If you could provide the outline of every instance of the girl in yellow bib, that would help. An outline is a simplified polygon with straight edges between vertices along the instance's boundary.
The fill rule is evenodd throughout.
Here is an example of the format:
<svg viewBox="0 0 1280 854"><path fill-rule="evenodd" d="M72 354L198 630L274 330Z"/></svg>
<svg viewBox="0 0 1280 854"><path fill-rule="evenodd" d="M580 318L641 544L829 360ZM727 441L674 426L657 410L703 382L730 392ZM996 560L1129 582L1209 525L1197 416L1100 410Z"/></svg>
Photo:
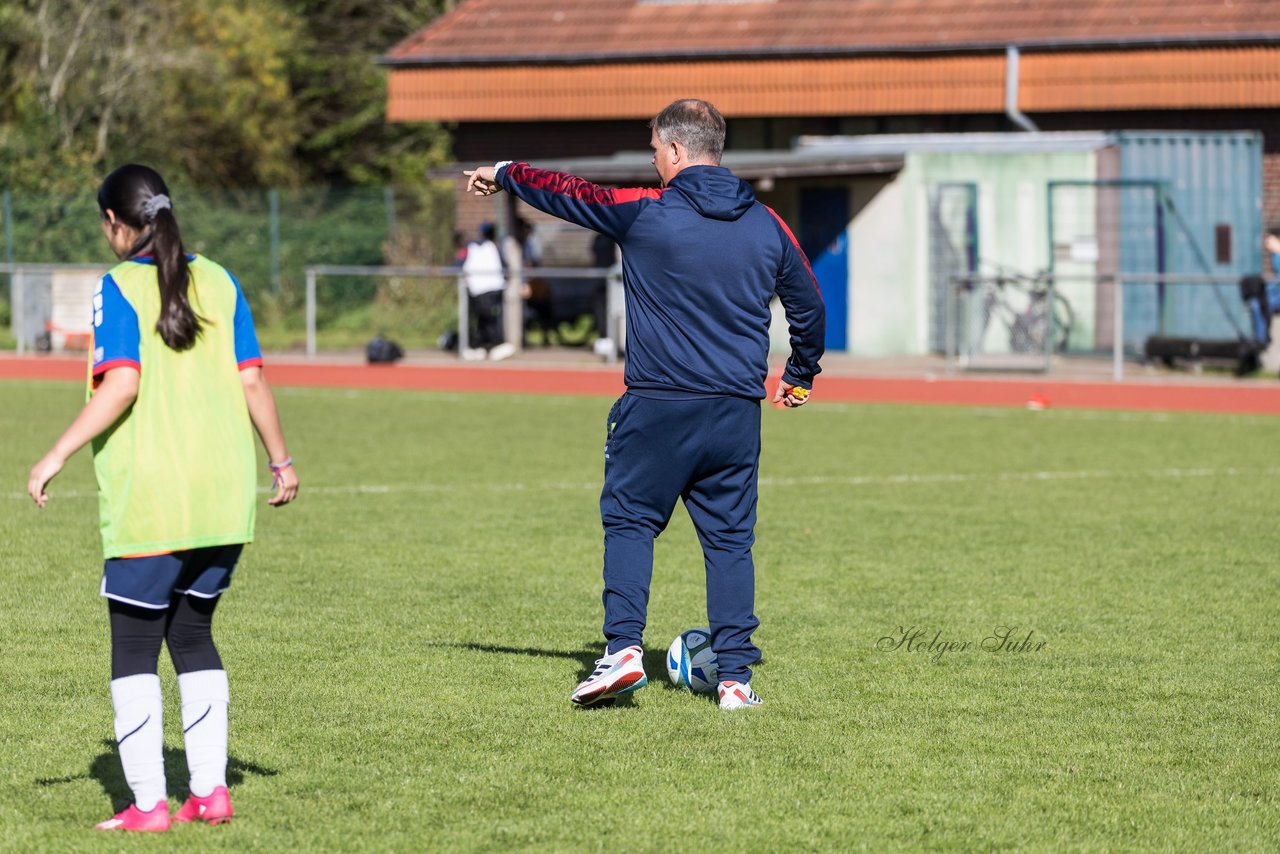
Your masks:
<svg viewBox="0 0 1280 854"><path fill-rule="evenodd" d="M162 642L166 643L178 677L191 794L173 820L221 823L233 815L226 787L228 682L211 633L212 616L245 544L253 539L256 485L252 427L263 441L275 482L274 507L291 502L299 485L284 438L272 392L266 382L251 313L237 281L228 271L206 258L185 253L168 189L160 175L146 166L126 165L106 177L98 193L104 235L121 262L100 280L93 302L94 339L87 405L30 474L27 490L41 508L48 500L46 488L72 454L92 441L105 563L101 591L108 603L112 654L111 690L119 754L135 803L97 828L163 832L170 827L163 756L162 700L157 665Z"/></svg>

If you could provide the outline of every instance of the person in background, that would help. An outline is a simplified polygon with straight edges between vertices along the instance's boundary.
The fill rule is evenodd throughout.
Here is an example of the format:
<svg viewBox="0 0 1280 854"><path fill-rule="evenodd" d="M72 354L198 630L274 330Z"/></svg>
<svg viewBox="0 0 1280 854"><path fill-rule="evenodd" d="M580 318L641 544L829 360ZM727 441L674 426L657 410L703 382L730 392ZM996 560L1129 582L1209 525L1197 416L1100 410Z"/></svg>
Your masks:
<svg viewBox="0 0 1280 854"><path fill-rule="evenodd" d="M1280 312L1280 236L1273 232L1264 237L1263 246L1270 262L1271 278L1259 277L1248 277L1243 287L1246 292L1243 295L1249 311L1254 339L1258 345L1265 348L1271 344L1271 316Z"/></svg>
<svg viewBox="0 0 1280 854"><path fill-rule="evenodd" d="M467 254L467 243L462 232L454 230L453 234L454 254L452 262L452 266L460 268L465 261Z"/></svg>
<svg viewBox="0 0 1280 854"><path fill-rule="evenodd" d="M105 565L100 593L107 600L111 637L111 694L119 756L135 802L97 829L159 832L171 827L164 766L161 685L156 669L162 643L166 643L178 678L190 795L173 820L222 823L234 815L226 785L229 682L211 633L212 618L246 544L253 540L256 498L254 429L265 446L277 493L267 503L278 507L294 500L299 487L262 362L250 309L235 277L211 260L185 252L168 188L155 170L132 163L115 170L103 182L97 194L104 234L121 263L101 278L93 300L93 343L88 403L29 475L28 492L41 509L49 502L48 485L77 450L92 441Z"/></svg>
<svg viewBox="0 0 1280 854"><path fill-rule="evenodd" d="M469 310L473 319L474 335L461 354L463 359L476 360L487 358L495 360L507 359L516 352L514 346L505 342L503 331L503 296L507 281L501 252L495 240L496 230L493 224L487 222L480 225L480 239L468 246L462 269L469 295Z"/></svg>
<svg viewBox="0 0 1280 854"><path fill-rule="evenodd" d="M754 613L754 545L762 399L768 370L770 302L776 292L787 314L792 352L772 400L792 409L806 403L824 351L825 309L808 261L783 221L756 199L750 185L719 165L725 138L725 120L712 104L690 98L672 103L651 122L651 147L660 188L606 189L574 176L508 161L467 171L469 190L483 196L504 190L540 210L604 234L621 246L628 331L624 394L606 417L605 470L600 506L604 535L604 633L607 646L594 671L572 691L571 701L584 707L627 694L646 685L642 645L653 565L654 540L665 529L677 500L683 499L704 549L711 643L718 659L720 709L737 710L762 704L749 681L760 654L751 637L759 622Z"/></svg>

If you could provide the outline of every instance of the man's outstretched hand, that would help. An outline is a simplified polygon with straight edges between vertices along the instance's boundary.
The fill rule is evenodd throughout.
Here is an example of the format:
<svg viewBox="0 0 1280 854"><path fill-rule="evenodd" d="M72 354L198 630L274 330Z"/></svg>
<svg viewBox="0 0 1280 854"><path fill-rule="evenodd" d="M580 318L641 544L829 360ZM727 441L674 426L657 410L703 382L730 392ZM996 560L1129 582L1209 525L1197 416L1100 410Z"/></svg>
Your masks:
<svg viewBox="0 0 1280 854"><path fill-rule="evenodd" d="M500 191L501 187L497 184L494 166L480 166L473 170L464 170L464 174L468 177L467 191L479 196L488 196Z"/></svg>

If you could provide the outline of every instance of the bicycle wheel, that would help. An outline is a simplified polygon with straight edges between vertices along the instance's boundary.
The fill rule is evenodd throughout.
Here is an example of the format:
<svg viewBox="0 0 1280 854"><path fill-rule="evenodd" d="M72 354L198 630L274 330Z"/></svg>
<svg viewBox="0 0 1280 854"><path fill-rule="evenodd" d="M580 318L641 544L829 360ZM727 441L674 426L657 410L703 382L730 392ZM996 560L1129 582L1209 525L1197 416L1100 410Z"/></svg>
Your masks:
<svg viewBox="0 0 1280 854"><path fill-rule="evenodd" d="M1064 352L1067 348L1074 321L1073 312L1070 305L1062 295L1055 291L1053 299L1054 343L1056 352Z"/></svg>
<svg viewBox="0 0 1280 854"><path fill-rule="evenodd" d="M1010 347L1012 351L1021 353L1044 352L1049 329L1049 315L1045 308L1045 292L1032 294L1031 302L1025 310L1017 315L1010 327ZM1060 295L1055 293L1053 299L1053 344L1055 352L1065 352L1068 343L1074 318L1069 303Z"/></svg>
<svg viewBox="0 0 1280 854"><path fill-rule="evenodd" d="M1042 294L1033 292L1025 309L1015 314L1009 326L1010 338L1010 350L1015 353L1035 353L1044 351L1048 321L1044 306Z"/></svg>

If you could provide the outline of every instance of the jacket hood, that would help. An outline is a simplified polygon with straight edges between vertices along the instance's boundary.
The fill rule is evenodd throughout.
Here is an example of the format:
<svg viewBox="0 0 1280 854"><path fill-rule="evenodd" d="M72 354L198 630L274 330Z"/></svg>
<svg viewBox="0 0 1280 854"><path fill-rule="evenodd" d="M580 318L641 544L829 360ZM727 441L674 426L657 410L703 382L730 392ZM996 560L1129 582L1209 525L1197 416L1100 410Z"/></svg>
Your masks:
<svg viewBox="0 0 1280 854"><path fill-rule="evenodd" d="M734 221L743 216L755 201L754 191L749 183L736 177L727 168L716 166L691 166L678 173L669 184L670 189L681 193L702 216L717 220Z"/></svg>

